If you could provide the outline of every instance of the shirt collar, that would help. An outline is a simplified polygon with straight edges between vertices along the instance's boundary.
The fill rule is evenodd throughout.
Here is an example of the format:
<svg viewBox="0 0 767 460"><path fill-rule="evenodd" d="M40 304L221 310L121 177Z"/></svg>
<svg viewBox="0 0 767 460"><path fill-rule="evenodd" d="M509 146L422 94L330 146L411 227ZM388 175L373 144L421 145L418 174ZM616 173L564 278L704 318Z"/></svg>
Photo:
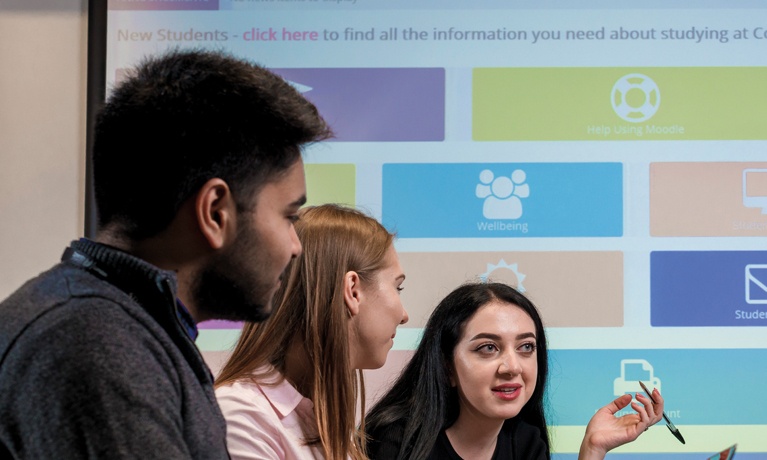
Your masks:
<svg viewBox="0 0 767 460"><path fill-rule="evenodd" d="M176 298L176 315L179 320L185 331L193 341L197 341L196 340L199 334L196 322L191 315L189 311L185 306L180 299Z"/></svg>
<svg viewBox="0 0 767 460"><path fill-rule="evenodd" d="M274 408L283 418L297 409L299 405L306 405L310 412L313 407L313 403L298 392L296 388L292 386L284 376L275 370L268 378L259 381L258 386L266 398Z"/></svg>

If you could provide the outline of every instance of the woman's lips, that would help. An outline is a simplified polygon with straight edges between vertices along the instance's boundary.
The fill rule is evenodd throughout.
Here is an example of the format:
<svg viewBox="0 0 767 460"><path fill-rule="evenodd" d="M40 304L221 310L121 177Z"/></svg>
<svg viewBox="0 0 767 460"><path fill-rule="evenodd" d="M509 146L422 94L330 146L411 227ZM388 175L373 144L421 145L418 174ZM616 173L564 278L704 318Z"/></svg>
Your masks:
<svg viewBox="0 0 767 460"><path fill-rule="evenodd" d="M507 385L502 385L492 388L492 391L495 396L503 400L510 401L516 399L520 394L521 385L515 384L509 384Z"/></svg>

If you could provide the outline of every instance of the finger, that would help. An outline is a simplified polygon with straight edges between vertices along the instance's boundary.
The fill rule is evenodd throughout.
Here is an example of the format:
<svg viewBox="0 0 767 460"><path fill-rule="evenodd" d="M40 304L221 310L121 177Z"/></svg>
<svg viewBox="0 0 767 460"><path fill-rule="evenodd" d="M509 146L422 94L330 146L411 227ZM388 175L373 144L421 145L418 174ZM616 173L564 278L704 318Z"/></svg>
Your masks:
<svg viewBox="0 0 767 460"><path fill-rule="evenodd" d="M641 393L637 393L636 400L642 403L645 408L647 413L651 420L655 418L659 413L653 402L653 400Z"/></svg>
<svg viewBox="0 0 767 460"><path fill-rule="evenodd" d="M631 402L631 407L639 414L642 419L647 418L649 421L650 417L645 406L636 401Z"/></svg>
<svg viewBox="0 0 767 460"><path fill-rule="evenodd" d="M645 424L645 426L649 426L651 417L649 415L646 406L637 402L632 402L632 408L639 414L641 422Z"/></svg>
<svg viewBox="0 0 767 460"><path fill-rule="evenodd" d="M602 409L606 409L613 415L624 408L631 403L632 399L631 394L624 394L616 399Z"/></svg>
<svg viewBox="0 0 767 460"><path fill-rule="evenodd" d="M662 418L662 414L665 409L665 402L659 391L658 392L657 388L653 390L653 397L655 401L656 414L658 414L658 416Z"/></svg>
<svg viewBox="0 0 767 460"><path fill-rule="evenodd" d="M647 431L652 424L650 419L645 411L643 406L635 402L631 405L637 413L635 416L638 416L638 421L637 419L634 425L636 431L636 436L639 436L642 432ZM629 417L629 414L623 417Z"/></svg>
<svg viewBox="0 0 767 460"><path fill-rule="evenodd" d="M641 394L637 394L637 399L644 404L650 417L651 426L657 423L663 418L664 401L657 389L654 388L652 398L649 398L645 395Z"/></svg>

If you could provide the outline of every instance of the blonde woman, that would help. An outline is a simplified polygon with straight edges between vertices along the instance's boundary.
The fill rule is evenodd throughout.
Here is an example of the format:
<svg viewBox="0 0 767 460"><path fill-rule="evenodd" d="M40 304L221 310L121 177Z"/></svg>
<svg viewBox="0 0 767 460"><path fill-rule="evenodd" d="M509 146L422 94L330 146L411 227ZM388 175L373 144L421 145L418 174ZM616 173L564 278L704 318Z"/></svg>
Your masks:
<svg viewBox="0 0 767 460"><path fill-rule="evenodd" d="M392 243L394 237L377 221L355 210L333 205L303 209L295 226L304 253L291 263L279 292L271 318L262 323L246 325L233 353L216 380L216 394L227 424L228 448L233 459L365 459L364 420L359 426L356 419L357 404L364 405L364 384L360 370L379 368L384 364L398 325L409 320L398 295L405 277Z"/></svg>

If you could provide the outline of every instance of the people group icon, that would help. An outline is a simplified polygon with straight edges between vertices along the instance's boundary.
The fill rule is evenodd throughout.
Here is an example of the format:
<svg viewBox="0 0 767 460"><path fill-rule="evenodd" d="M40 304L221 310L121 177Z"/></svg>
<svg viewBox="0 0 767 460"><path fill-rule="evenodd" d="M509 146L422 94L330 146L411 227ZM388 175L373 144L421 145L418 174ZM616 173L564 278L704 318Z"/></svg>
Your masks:
<svg viewBox="0 0 767 460"><path fill-rule="evenodd" d="M488 219L519 219L523 213L523 208L521 199L529 197L530 192L529 185L525 183L527 174L521 169L514 170L510 176L495 176L492 170L486 169L479 174L480 183L476 187L476 197L484 199L483 210L483 216Z"/></svg>

